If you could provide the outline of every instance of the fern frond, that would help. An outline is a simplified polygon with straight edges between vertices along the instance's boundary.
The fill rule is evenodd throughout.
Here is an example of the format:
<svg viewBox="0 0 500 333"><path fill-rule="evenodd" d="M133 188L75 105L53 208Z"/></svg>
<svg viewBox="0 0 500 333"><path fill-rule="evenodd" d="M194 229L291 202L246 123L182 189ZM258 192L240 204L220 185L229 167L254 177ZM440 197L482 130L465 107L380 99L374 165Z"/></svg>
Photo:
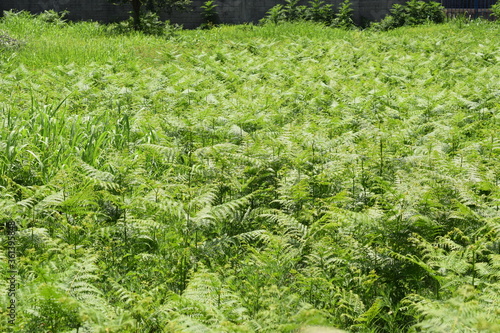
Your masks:
<svg viewBox="0 0 500 333"><path fill-rule="evenodd" d="M239 240L240 243L244 243L251 244L258 242L263 244L264 245L265 245L269 243L271 239L269 234L268 231L264 230L254 230L248 232L242 233L235 236L234 237Z"/></svg>
<svg viewBox="0 0 500 333"><path fill-rule="evenodd" d="M362 323L361 325L357 324L362 327L366 325L369 325L379 314L386 305L383 299L381 298L377 298L373 303L369 309L356 319L356 321ZM353 325L356 326L358 325Z"/></svg>
<svg viewBox="0 0 500 333"><path fill-rule="evenodd" d="M217 221L221 221L234 215L238 212L242 210L246 206L247 206L254 195L250 194L243 197L226 202L222 204L212 207L211 212L213 216Z"/></svg>
<svg viewBox="0 0 500 333"><path fill-rule="evenodd" d="M189 316L185 315L179 315L174 319L169 322L165 329L168 331L173 332L197 333L211 333L216 332L210 328L206 325Z"/></svg>
<svg viewBox="0 0 500 333"><path fill-rule="evenodd" d="M85 162L80 160L78 164L83 173L84 177L85 178L92 183L106 190L112 190L116 191L120 189L120 185L114 182L115 178L111 173L99 170L89 164Z"/></svg>
<svg viewBox="0 0 500 333"><path fill-rule="evenodd" d="M98 259L94 256L89 256L81 261L77 261L65 274L67 277L66 283L69 289L70 294L76 299L93 306L100 306L104 309L104 304L101 291L93 285L93 282L97 280L98 276L94 274L98 269L94 262Z"/></svg>
<svg viewBox="0 0 500 333"><path fill-rule="evenodd" d="M116 297L120 300L120 303L125 304L128 306L130 306L134 304L139 300L139 296L135 293L128 290L114 280L110 278L108 280L113 288L113 292Z"/></svg>
<svg viewBox="0 0 500 333"><path fill-rule="evenodd" d="M282 213L276 210L262 215L262 217L267 219L281 228L283 234L287 235L292 238L303 241L307 238L308 232L308 227L302 224L293 217Z"/></svg>
<svg viewBox="0 0 500 333"><path fill-rule="evenodd" d="M170 163L175 163L178 157L179 153L178 149L159 145L155 144L142 144L137 147L145 148L143 149L155 152L164 158L163 162Z"/></svg>
<svg viewBox="0 0 500 333"><path fill-rule="evenodd" d="M63 191L60 191L49 195L41 200L36 206L37 209L42 209L50 207L60 207L61 205L65 200L65 195Z"/></svg>
<svg viewBox="0 0 500 333"><path fill-rule="evenodd" d="M216 186L211 185L206 187L199 189L199 194L198 194L193 198L191 200L188 204L190 209L193 210L200 209L198 208L210 206L216 201L218 193L218 187Z"/></svg>

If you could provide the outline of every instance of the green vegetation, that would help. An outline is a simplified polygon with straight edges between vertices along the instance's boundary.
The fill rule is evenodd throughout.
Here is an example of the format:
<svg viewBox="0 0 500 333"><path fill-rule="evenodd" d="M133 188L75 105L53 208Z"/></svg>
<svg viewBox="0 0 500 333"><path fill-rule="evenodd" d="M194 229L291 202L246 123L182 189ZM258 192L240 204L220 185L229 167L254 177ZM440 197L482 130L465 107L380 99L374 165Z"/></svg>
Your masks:
<svg viewBox="0 0 500 333"><path fill-rule="evenodd" d="M500 19L500 1L497 1L491 8L492 12L492 17L493 15L496 19Z"/></svg>
<svg viewBox="0 0 500 333"><path fill-rule="evenodd" d="M163 22L155 12L147 12L141 13L140 18L141 23L139 31L144 34L149 35L156 35L154 36L169 38L173 36L177 31L182 29L182 27L176 24L171 24L169 20ZM118 35L129 34L134 33L138 31L135 26L133 17L129 17L127 20L108 24L106 27L107 32Z"/></svg>
<svg viewBox="0 0 500 333"><path fill-rule="evenodd" d="M271 8L267 13L265 18L261 20L264 23L272 23L306 21L321 23L328 26L349 29L354 27L354 23L352 19L352 15L351 0L346 0L340 4L337 13L331 4L326 4L321 0L313 0L309 1L308 5L300 5L298 4L300 0L286 0L284 5L279 4Z"/></svg>
<svg viewBox="0 0 500 333"><path fill-rule="evenodd" d="M113 3L121 4L130 4L132 8L132 18L133 26L135 30L143 30L143 15L157 14L159 9L164 9L171 13L174 9L181 10L187 10L188 6L191 4L191 0L107 0Z"/></svg>
<svg viewBox="0 0 500 333"><path fill-rule="evenodd" d="M389 14L380 22L376 22L372 24L372 27L377 30L388 30L404 26L411 26L424 24L428 22L435 23L443 23L446 17L445 15L444 8L439 2L432 1L411 0L402 4L394 4L391 9Z"/></svg>
<svg viewBox="0 0 500 333"><path fill-rule="evenodd" d="M500 188L500 89L500 25L482 21L400 28L386 32L333 29L311 22L214 27L210 30L178 31L168 38L134 32L121 36L96 23L57 24L25 13L8 13L0 23L0 223L17 223L16 326L9 326L7 316L9 279L8 248L1 246L0 332L294 332L304 325L336 327L352 332L498 332L500 327Z"/></svg>
<svg viewBox="0 0 500 333"><path fill-rule="evenodd" d="M21 42L11 37L7 34L2 32L0 32L0 52L5 49L18 47L21 43Z"/></svg>
<svg viewBox="0 0 500 333"><path fill-rule="evenodd" d="M206 1L201 7L202 11L202 15L203 23L201 27L202 28L209 29L213 27L219 23L219 17L216 9L217 5L214 1Z"/></svg>

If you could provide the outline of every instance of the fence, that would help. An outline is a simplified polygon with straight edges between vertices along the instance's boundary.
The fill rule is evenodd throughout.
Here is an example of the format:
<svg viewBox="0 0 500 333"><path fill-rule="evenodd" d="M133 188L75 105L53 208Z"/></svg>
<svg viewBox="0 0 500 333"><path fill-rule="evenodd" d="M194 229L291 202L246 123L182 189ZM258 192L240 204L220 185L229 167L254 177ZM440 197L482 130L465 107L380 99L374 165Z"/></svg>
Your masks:
<svg viewBox="0 0 500 333"><path fill-rule="evenodd" d="M475 18L481 17L489 19L491 14L491 6L497 2L497 0L435 0L440 3L446 8L446 12L448 16L466 15Z"/></svg>

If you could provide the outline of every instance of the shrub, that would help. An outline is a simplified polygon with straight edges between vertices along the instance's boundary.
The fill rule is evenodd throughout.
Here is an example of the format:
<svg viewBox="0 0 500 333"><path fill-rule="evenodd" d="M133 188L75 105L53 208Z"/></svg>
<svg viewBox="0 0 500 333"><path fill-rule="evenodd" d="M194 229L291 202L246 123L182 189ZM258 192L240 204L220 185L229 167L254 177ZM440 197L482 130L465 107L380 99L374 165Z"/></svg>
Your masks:
<svg viewBox="0 0 500 333"><path fill-rule="evenodd" d="M288 21L296 21L305 20L307 17L307 6L299 5L297 3L301 0L285 0L286 5L282 6Z"/></svg>
<svg viewBox="0 0 500 333"><path fill-rule="evenodd" d="M496 19L500 19L500 0L499 1L498 1L491 7L492 13L491 15L495 17Z"/></svg>
<svg viewBox="0 0 500 333"><path fill-rule="evenodd" d="M139 31L143 33L148 35L152 35L170 37L174 35L176 31L181 29L181 27L177 25L173 25L168 21L161 21L157 13L151 12L146 12L141 15L141 25ZM133 17L129 17L129 19L121 22L115 23L108 25L108 32L113 33L122 34L131 33L136 31Z"/></svg>
<svg viewBox="0 0 500 333"><path fill-rule="evenodd" d="M432 1L426 2L418 0L411 0L402 5L400 4L394 4L390 11L392 13L385 17L381 22L372 24L372 27L376 30L388 30L403 26L423 24L427 22L438 23L443 23L445 19L444 7L439 3Z"/></svg>
<svg viewBox="0 0 500 333"><path fill-rule="evenodd" d="M52 10L46 10L40 14L39 13L38 18L43 21L50 24L59 25L57 26L63 25L67 23L67 21L65 18L69 13L69 11L65 11L59 12Z"/></svg>
<svg viewBox="0 0 500 333"><path fill-rule="evenodd" d="M283 8L283 5L279 4L278 4L269 9L265 17L260 21L263 23L271 23L276 24L278 23L286 20L286 14Z"/></svg>
<svg viewBox="0 0 500 333"><path fill-rule="evenodd" d="M3 11L3 17L2 15L1 20L5 21L12 20L16 18L24 18L26 19L33 18L33 15L29 12L24 10L20 11L18 11L14 9L6 11Z"/></svg>
<svg viewBox="0 0 500 333"><path fill-rule="evenodd" d="M339 5L339 8L334 20L331 24L336 27L348 29L354 27L354 23L352 19L353 8L352 10L351 5L351 4L350 0L345 0L344 2Z"/></svg>
<svg viewBox="0 0 500 333"><path fill-rule="evenodd" d="M207 29L213 27L219 23L219 18L218 14L216 10L217 4L216 6L215 1L206 1L201 7L203 11L202 12L201 16L202 14L203 23L200 28Z"/></svg>
<svg viewBox="0 0 500 333"><path fill-rule="evenodd" d="M160 20L158 14L149 11L144 13L141 17L141 31L146 34L157 35L162 35L165 33L166 23Z"/></svg>
<svg viewBox="0 0 500 333"><path fill-rule="evenodd" d="M323 0L314 0L309 2L309 6L307 9L307 19L316 22L321 22L330 25L335 17L335 12L332 5L329 4L325 5Z"/></svg>
<svg viewBox="0 0 500 333"><path fill-rule="evenodd" d="M321 0L310 0L308 6L298 5L299 0L285 0L285 5L279 4L273 7L267 12L266 17L260 22L265 23L274 23L274 24L285 21L312 21L335 27L349 28L355 25L352 19L352 10L350 0L346 0L341 4L339 6L337 14L331 4L326 4Z"/></svg>

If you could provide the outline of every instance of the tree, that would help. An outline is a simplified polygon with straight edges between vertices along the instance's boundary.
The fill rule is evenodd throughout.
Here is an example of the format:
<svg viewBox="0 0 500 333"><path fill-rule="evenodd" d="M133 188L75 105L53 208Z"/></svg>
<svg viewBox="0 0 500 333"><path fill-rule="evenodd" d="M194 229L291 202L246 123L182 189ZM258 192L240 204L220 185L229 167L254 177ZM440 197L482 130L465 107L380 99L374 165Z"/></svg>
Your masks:
<svg viewBox="0 0 500 333"><path fill-rule="evenodd" d="M175 9L182 10L186 10L188 5L191 3L191 0L108 0L114 3L130 3L132 6L132 10L135 30L139 30L141 26L141 9L144 5L148 11L155 12L162 8L166 9L166 11L170 13Z"/></svg>

